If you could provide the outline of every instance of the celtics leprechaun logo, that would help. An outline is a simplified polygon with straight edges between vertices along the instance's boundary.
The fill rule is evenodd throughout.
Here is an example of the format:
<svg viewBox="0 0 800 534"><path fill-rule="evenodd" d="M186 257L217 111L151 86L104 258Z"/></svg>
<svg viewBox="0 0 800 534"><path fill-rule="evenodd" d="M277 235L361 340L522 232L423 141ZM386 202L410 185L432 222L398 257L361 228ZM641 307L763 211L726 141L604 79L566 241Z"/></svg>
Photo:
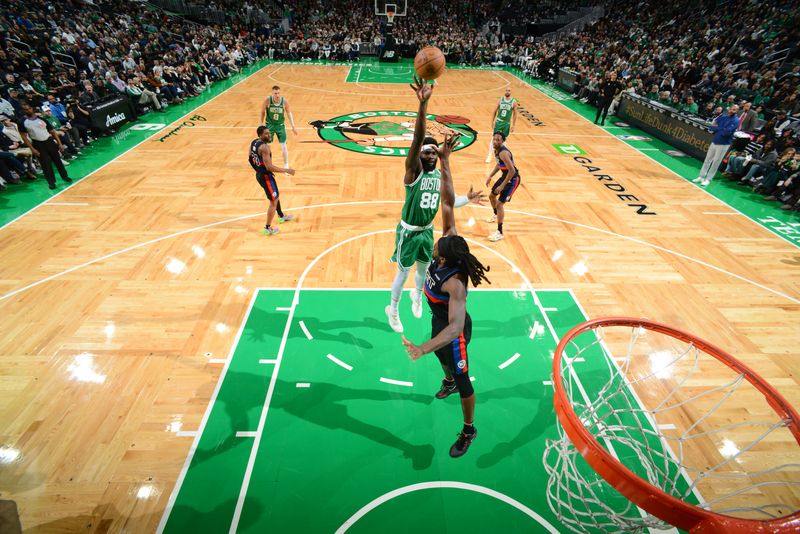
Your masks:
<svg viewBox="0 0 800 534"><path fill-rule="evenodd" d="M317 120L310 123L316 130L322 141L316 141L330 144L350 151L383 156L406 156L412 140L417 116L417 112L405 111L390 111L384 110L360 112L344 115L327 120ZM476 140L477 132L468 126L469 119L453 115L441 115L427 114L427 134L440 140L447 134L453 135L457 132L461 136L455 150L460 150L470 145Z"/></svg>

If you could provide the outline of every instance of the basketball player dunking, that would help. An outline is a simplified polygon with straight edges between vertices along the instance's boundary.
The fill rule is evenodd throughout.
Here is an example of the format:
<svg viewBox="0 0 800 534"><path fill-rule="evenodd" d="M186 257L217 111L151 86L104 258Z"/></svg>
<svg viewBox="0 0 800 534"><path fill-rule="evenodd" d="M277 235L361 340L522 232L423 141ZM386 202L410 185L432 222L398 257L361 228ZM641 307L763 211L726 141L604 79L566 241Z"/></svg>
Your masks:
<svg viewBox="0 0 800 534"><path fill-rule="evenodd" d="M419 108L412 141L405 163L405 201L400 222L396 230L396 249L390 261L397 263L398 270L391 287L391 300L385 311L391 328L398 333L404 332L399 316L399 305L404 285L411 269L416 262L415 288L412 292L412 313L417 319L422 317L422 296L425 279L425 271L432 257L434 243L433 234L433 221L439 209L441 173L436 169L439 145L433 137L426 137L426 126L427 104L433 89L427 82L415 76L412 86L419 100ZM454 200L457 208L470 202L481 204L484 198L483 193L475 193L471 187L469 193Z"/></svg>
<svg viewBox="0 0 800 534"><path fill-rule="evenodd" d="M294 216L281 212L278 187L274 176L274 172L282 172L289 175L295 175L295 170L288 168L282 168L272 164L270 145L272 134L266 126L262 125L257 128L258 137L251 142L248 161L256 172L256 180L264 190L270 203L267 214L266 224L263 231L264 235L271 236L277 234L279 230L271 225L277 211L282 220L291 220Z"/></svg>
<svg viewBox="0 0 800 534"><path fill-rule="evenodd" d="M289 168L289 161L287 143L286 145L287 137L285 126L285 117L288 115L293 133L297 136L297 132L289 105L285 98L281 96L280 86L273 86L271 95L266 98L262 106L260 117L260 124L266 124L272 134L277 137L282 149L283 159L285 168Z"/></svg>
<svg viewBox="0 0 800 534"><path fill-rule="evenodd" d="M514 130L516 121L517 113L516 114L517 104L516 99L511 97L511 90L508 86L505 90L505 95L501 97L493 113L492 124L492 132L503 132L507 139ZM494 153L493 141L490 140L488 153L486 163L490 163L493 159Z"/></svg>
<svg viewBox="0 0 800 534"><path fill-rule="evenodd" d="M487 236L490 241L498 241L504 238L503 228L504 218L504 205L510 201L514 193L521 183L519 172L514 163L512 154L504 144L506 137L502 131L496 131L492 138L493 148L497 160L497 164L487 178L486 187L490 184L493 177L498 171L502 171L501 177L493 184L489 197L494 214L486 222L497 222L497 231Z"/></svg>
<svg viewBox="0 0 800 534"><path fill-rule="evenodd" d="M461 400L463 427L449 453L452 458L464 455L477 435L474 423L475 394L468 373L468 361L467 348L472 334L472 320L466 310L467 288L469 281L476 287L483 281L489 282L485 275L489 268L484 266L470 252L467 242L457 235L454 216L455 197L449 163L449 157L457 142L457 138L446 137L442 148L437 150L441 163L441 194L443 221L443 235L434 246L433 259L427 268L425 292L432 315L432 326L431 339L419 346L403 337L402 341L411 360L416 360L428 352L435 352L444 372L444 379L436 398L443 399L458 390Z"/></svg>

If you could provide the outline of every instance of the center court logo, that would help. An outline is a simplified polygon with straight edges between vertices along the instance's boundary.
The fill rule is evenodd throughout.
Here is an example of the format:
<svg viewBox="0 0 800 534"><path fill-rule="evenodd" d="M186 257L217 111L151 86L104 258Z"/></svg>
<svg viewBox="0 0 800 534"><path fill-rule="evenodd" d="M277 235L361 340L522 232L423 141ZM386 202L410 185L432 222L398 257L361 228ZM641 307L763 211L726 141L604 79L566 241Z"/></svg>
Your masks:
<svg viewBox="0 0 800 534"><path fill-rule="evenodd" d="M321 141L310 141L318 143L327 143L349 151L382 156L407 156L411 143L417 116L417 112L380 110L354 113L337 117L327 120L317 120L309 123L316 129ZM469 119L453 115L441 115L427 114L427 134L442 140L445 134L459 133L461 136L455 150L461 150L469 146L476 140L477 132L468 126Z"/></svg>

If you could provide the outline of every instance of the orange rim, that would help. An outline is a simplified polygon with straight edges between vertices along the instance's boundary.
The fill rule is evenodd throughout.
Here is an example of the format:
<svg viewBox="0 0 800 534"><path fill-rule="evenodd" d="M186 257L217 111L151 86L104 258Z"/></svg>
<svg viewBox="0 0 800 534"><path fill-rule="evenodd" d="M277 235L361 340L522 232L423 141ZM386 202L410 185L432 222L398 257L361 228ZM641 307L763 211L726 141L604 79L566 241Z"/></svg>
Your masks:
<svg viewBox="0 0 800 534"><path fill-rule="evenodd" d="M767 402L780 417L789 421L788 428L800 446L800 417L794 409L779 393L754 371L718 347L687 332L651 320L626 317L607 317L588 321L573 328L561 339L555 352L553 365L554 405L557 416L567 435L575 447L598 474L628 499L649 513L681 529L698 533L728 533L735 534L758 533L787 533L800 531L800 511L781 518L761 521L731 517L706 510L679 499L650 484L633 473L604 448L584 426L575 413L561 381L561 359L567 344L582 333L601 327L617 326L640 327L676 338L695 346L719 360L732 369L745 375L747 381L763 394Z"/></svg>

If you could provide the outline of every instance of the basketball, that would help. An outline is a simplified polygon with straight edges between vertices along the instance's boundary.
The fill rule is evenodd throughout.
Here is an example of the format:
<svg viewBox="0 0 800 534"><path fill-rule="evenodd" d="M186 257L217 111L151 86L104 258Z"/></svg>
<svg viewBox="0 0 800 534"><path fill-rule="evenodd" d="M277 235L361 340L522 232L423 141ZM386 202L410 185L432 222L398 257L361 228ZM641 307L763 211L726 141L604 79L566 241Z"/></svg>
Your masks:
<svg viewBox="0 0 800 534"><path fill-rule="evenodd" d="M414 61L414 67L417 73L422 79L429 80L433 80L441 76L445 69L445 56L439 48L433 47L424 47L417 54Z"/></svg>

